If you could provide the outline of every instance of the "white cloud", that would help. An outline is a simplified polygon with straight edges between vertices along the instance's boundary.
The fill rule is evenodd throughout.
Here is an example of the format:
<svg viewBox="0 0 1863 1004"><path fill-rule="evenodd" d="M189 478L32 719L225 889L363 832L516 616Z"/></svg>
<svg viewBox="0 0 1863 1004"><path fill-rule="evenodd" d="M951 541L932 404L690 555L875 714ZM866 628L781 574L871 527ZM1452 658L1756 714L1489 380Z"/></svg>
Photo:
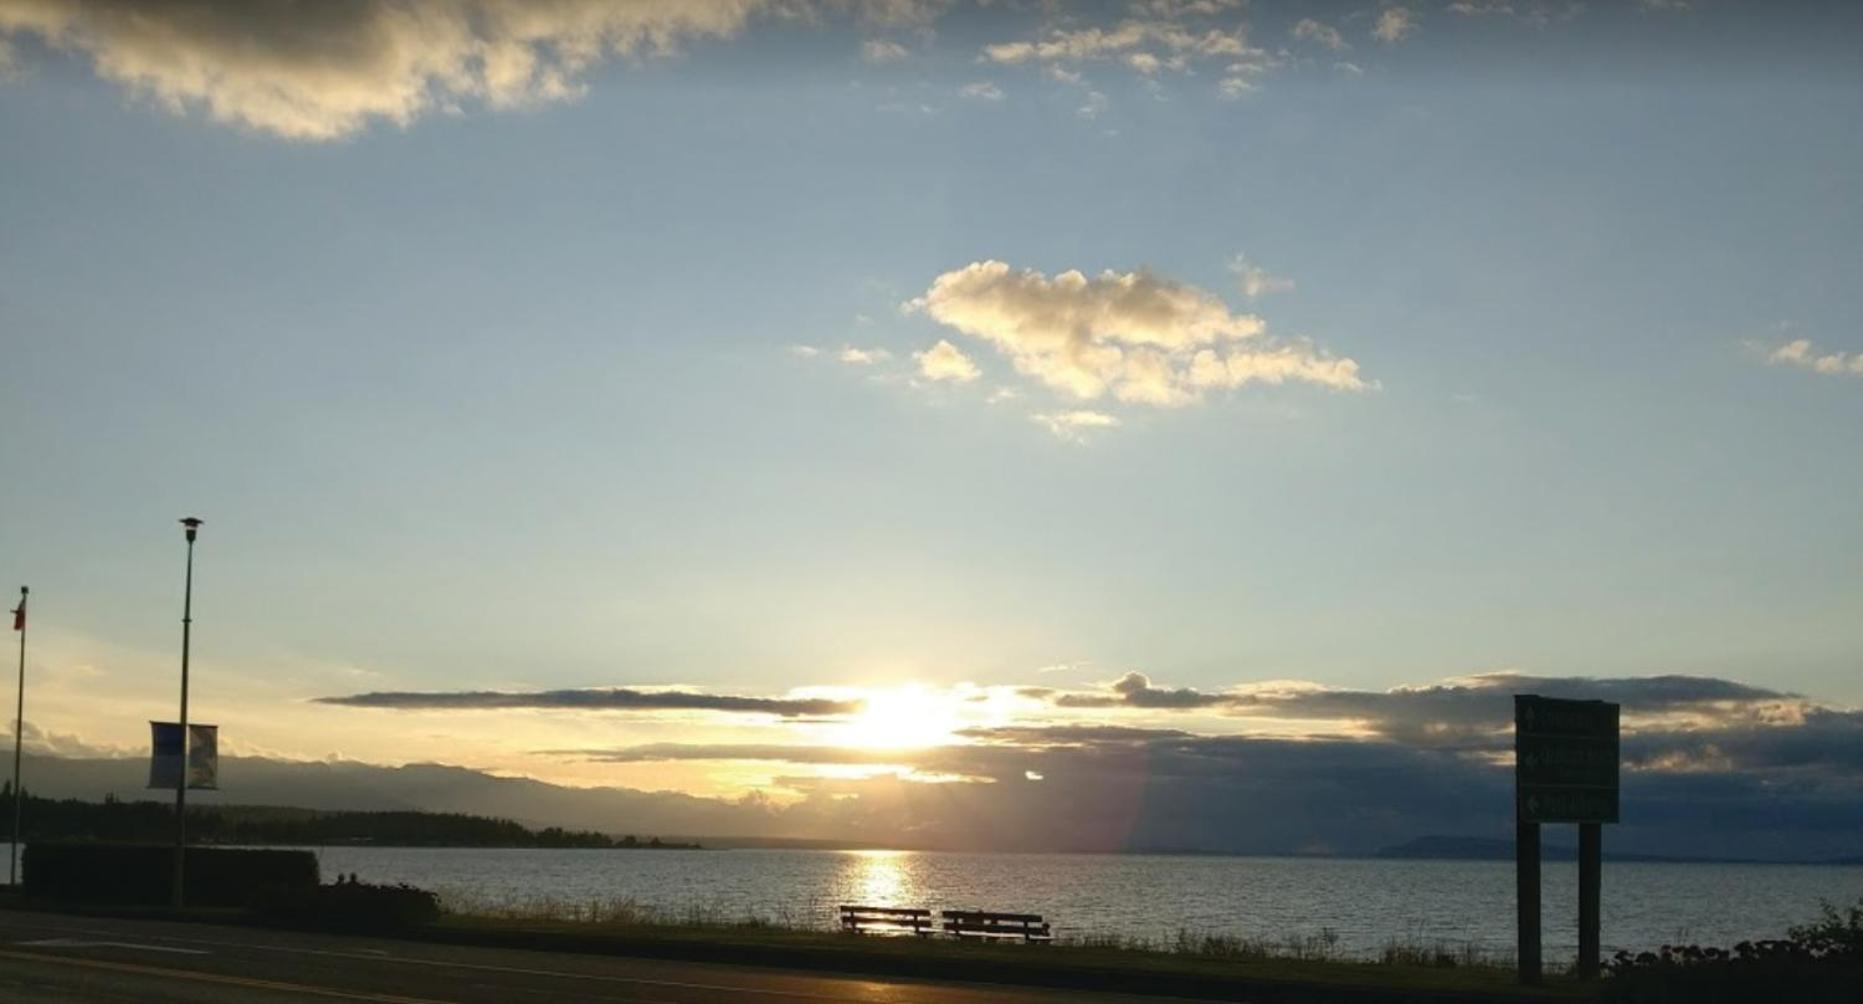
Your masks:
<svg viewBox="0 0 1863 1004"><path fill-rule="evenodd" d="M500 109L575 98L584 92L583 71L611 56L672 55L686 39L735 36L758 13L793 8L800 0L688 0L677 3L558 0L548 3L513 3L502 0L354 0L342 3L149 3L132 0L0 0L0 40L32 35L51 47L88 56L98 74L176 113L199 109L213 120L307 141L339 139L380 121L405 127L423 115L471 100Z"/></svg>
<svg viewBox="0 0 1863 1004"><path fill-rule="evenodd" d="M803 344L796 344L788 347L788 351L792 354L804 358L813 358L819 356L821 350L814 346Z"/></svg>
<svg viewBox="0 0 1863 1004"><path fill-rule="evenodd" d="M901 44L887 40L871 39L864 42L861 47L861 56L864 61L874 64L881 64L903 60L909 55L908 50Z"/></svg>
<svg viewBox="0 0 1863 1004"><path fill-rule="evenodd" d="M1271 293L1287 292L1296 288L1293 280L1272 275L1261 268L1252 264L1244 256L1238 255L1230 263L1229 268L1236 276L1239 287L1246 297L1252 300Z"/></svg>
<svg viewBox="0 0 1863 1004"><path fill-rule="evenodd" d="M1573 0L1457 0L1444 7L1446 13L1467 17L1511 18L1532 26L1541 27L1577 17L1583 10L1583 4Z"/></svg>
<svg viewBox="0 0 1863 1004"><path fill-rule="evenodd" d="M1076 114L1081 117L1091 119L1096 118L1108 108L1109 100L1104 93L1096 90L1089 90L1082 105L1076 109Z"/></svg>
<svg viewBox="0 0 1863 1004"><path fill-rule="evenodd" d="M1149 52L1133 52L1125 57L1126 64L1136 71L1144 75L1154 75L1162 69L1163 63L1157 56Z"/></svg>
<svg viewBox="0 0 1863 1004"><path fill-rule="evenodd" d="M959 92L960 96L968 99L990 101L1002 101L1006 95L994 82L984 82L974 82L963 86Z"/></svg>
<svg viewBox="0 0 1863 1004"><path fill-rule="evenodd" d="M938 276L924 295L905 306L992 346L1024 375L1077 400L1095 400L1109 395L1119 400L1168 407L1194 403L1209 389L1238 387L1248 383L1308 382L1343 390L1367 389L1354 360L1324 354L1305 342L1274 342L1266 339L1264 322L1254 315L1233 313L1219 296L1142 270L1124 273L1107 270L1092 278L1074 269L1050 277L1033 269L1016 270L1001 261L980 261Z"/></svg>
<svg viewBox="0 0 1863 1004"><path fill-rule="evenodd" d="M1767 357L1769 363L1776 365L1787 365L1827 375L1846 375L1863 377L1863 353L1850 353L1842 351L1827 352L1815 347L1810 340L1801 338L1786 343L1774 349Z"/></svg>
<svg viewBox="0 0 1863 1004"><path fill-rule="evenodd" d="M1410 9L1400 6L1386 8L1380 12L1372 30L1372 35L1379 40L1388 44L1397 42L1416 30L1415 16Z"/></svg>
<svg viewBox="0 0 1863 1004"><path fill-rule="evenodd" d="M1076 86L1085 86L1084 75L1077 71L1071 71L1057 64L1051 64L1046 71L1054 79L1059 82Z"/></svg>
<svg viewBox="0 0 1863 1004"><path fill-rule="evenodd" d="M1081 83L1078 74L1062 69L1059 64L1112 59L1145 76L1165 70L1189 72L1195 59L1241 60L1266 66L1274 62L1268 53L1249 45L1242 27L1227 31L1214 28L1192 28L1176 20L1150 20L1130 19L1109 28L1054 29L1037 39L985 45L982 51L984 60L1002 64L1047 63L1051 74L1069 83Z"/></svg>
<svg viewBox="0 0 1863 1004"><path fill-rule="evenodd" d="M1318 43L1335 52L1352 48L1336 28L1311 18L1304 18L1293 25L1292 36L1299 40Z"/></svg>
<svg viewBox="0 0 1863 1004"><path fill-rule="evenodd" d="M1176 20L1195 16L1208 17L1239 8L1243 5L1243 0L1140 0L1131 4L1132 10L1138 14Z"/></svg>
<svg viewBox="0 0 1863 1004"><path fill-rule="evenodd" d="M980 369L967 355L947 340L940 339L931 349L915 354L921 375L928 379L936 381L950 381L964 383L976 380L980 375Z"/></svg>
<svg viewBox="0 0 1863 1004"><path fill-rule="evenodd" d="M1236 76L1229 76L1221 79L1218 83L1217 90L1218 96L1225 100L1238 100L1257 90L1256 84L1244 77Z"/></svg>
<svg viewBox="0 0 1863 1004"><path fill-rule="evenodd" d="M863 348L852 346L845 346L836 357L843 363L853 365L870 365L890 359L890 353L882 348Z"/></svg>
<svg viewBox="0 0 1863 1004"><path fill-rule="evenodd" d="M925 29L951 5L952 0L829 0L829 6L854 9L863 21L892 28ZM789 0L782 9L791 13L807 12L807 4L798 0Z"/></svg>
<svg viewBox="0 0 1863 1004"><path fill-rule="evenodd" d="M1087 410L1075 410L1063 412L1030 415L1031 420L1042 426L1058 437L1071 442L1084 443L1088 441L1089 433L1095 430L1117 427L1121 424L1118 418L1109 414Z"/></svg>
<svg viewBox="0 0 1863 1004"><path fill-rule="evenodd" d="M1458 0L1449 4L1445 8L1446 12L1464 16L1513 15L1515 11L1513 4L1507 0Z"/></svg>

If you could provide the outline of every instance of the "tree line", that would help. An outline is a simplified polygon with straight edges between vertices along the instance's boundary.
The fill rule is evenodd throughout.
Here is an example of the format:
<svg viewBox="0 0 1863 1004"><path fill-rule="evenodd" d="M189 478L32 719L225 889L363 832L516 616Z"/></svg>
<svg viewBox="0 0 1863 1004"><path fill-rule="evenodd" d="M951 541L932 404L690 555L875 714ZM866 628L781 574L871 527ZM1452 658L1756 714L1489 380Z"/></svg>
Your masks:
<svg viewBox="0 0 1863 1004"><path fill-rule="evenodd" d="M257 846L272 845L311 846L335 844L428 847L601 848L692 849L700 845L553 827L531 829L511 820L465 814L412 811L328 811L259 806L190 806L186 817L190 843ZM101 803L36 797L27 789L22 803L22 841L88 841L122 843L164 842L174 839L173 805L152 801L125 801L108 794ZM0 840L12 840L12 788L9 782L0 787Z"/></svg>

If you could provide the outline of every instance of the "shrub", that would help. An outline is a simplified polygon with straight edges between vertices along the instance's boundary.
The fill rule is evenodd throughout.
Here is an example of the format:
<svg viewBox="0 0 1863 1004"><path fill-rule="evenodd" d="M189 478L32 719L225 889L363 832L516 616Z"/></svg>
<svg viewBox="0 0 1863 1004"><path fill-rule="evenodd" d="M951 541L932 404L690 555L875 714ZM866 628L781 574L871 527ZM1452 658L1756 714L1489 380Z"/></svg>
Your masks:
<svg viewBox="0 0 1863 1004"><path fill-rule="evenodd" d="M262 918L284 924L340 931L379 931L417 926L433 922L441 915L438 898L434 893L406 885L376 885L350 881L304 888L270 890L253 901L253 911Z"/></svg>
<svg viewBox="0 0 1863 1004"><path fill-rule="evenodd" d="M26 896L49 900L113 905L164 906L172 900L174 848L154 845L32 843L22 854L22 886ZM236 907L247 905L256 891L315 887L319 879L318 861L310 851L189 847L186 851L184 871L186 901L189 906Z"/></svg>
<svg viewBox="0 0 1863 1004"><path fill-rule="evenodd" d="M1638 1004L1741 1002L1757 1000L1784 1000L1795 1004L1854 1003L1863 984L1863 900L1843 913L1826 903L1820 921L1791 928L1787 938L1741 942L1731 948L1663 945L1657 952L1619 952L1608 964L1610 999Z"/></svg>
<svg viewBox="0 0 1863 1004"><path fill-rule="evenodd" d="M1822 904L1822 916L1817 922L1793 927L1789 930L1789 938L1815 957L1836 960L1848 959L1853 962L1863 962L1863 899L1842 911L1828 903Z"/></svg>

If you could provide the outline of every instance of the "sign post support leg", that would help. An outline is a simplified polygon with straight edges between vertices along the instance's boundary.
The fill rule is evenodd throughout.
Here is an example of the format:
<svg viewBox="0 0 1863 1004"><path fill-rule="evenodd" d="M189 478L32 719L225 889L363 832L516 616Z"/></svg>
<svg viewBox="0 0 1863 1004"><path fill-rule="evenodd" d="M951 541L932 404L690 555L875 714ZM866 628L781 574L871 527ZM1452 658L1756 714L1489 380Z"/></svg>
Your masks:
<svg viewBox="0 0 1863 1004"><path fill-rule="evenodd" d="M1541 978L1541 845L1539 824L1520 820L1517 824L1516 859L1517 885L1517 956L1520 982L1524 984L1538 984Z"/></svg>
<svg viewBox="0 0 1863 1004"><path fill-rule="evenodd" d="M1596 978L1600 966L1601 824L1593 822L1579 824L1579 861L1578 976L1580 980L1591 980Z"/></svg>

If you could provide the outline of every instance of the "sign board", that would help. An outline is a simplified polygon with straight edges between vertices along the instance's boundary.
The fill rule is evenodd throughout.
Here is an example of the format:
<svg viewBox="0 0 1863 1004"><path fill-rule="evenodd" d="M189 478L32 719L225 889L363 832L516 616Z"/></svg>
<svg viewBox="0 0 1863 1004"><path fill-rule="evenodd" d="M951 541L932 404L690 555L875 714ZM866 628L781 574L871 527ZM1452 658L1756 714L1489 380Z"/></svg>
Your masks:
<svg viewBox="0 0 1863 1004"><path fill-rule="evenodd" d="M151 721L152 752L148 787L154 789L176 789L181 777L182 731L178 723ZM187 759L187 788L217 790L217 726L190 724L188 728Z"/></svg>
<svg viewBox="0 0 1863 1004"><path fill-rule="evenodd" d="M1578 822L1587 823L1617 822L1619 817L1619 705L1607 702L1565 700L1517 694L1515 698L1516 808L1520 823Z"/></svg>

